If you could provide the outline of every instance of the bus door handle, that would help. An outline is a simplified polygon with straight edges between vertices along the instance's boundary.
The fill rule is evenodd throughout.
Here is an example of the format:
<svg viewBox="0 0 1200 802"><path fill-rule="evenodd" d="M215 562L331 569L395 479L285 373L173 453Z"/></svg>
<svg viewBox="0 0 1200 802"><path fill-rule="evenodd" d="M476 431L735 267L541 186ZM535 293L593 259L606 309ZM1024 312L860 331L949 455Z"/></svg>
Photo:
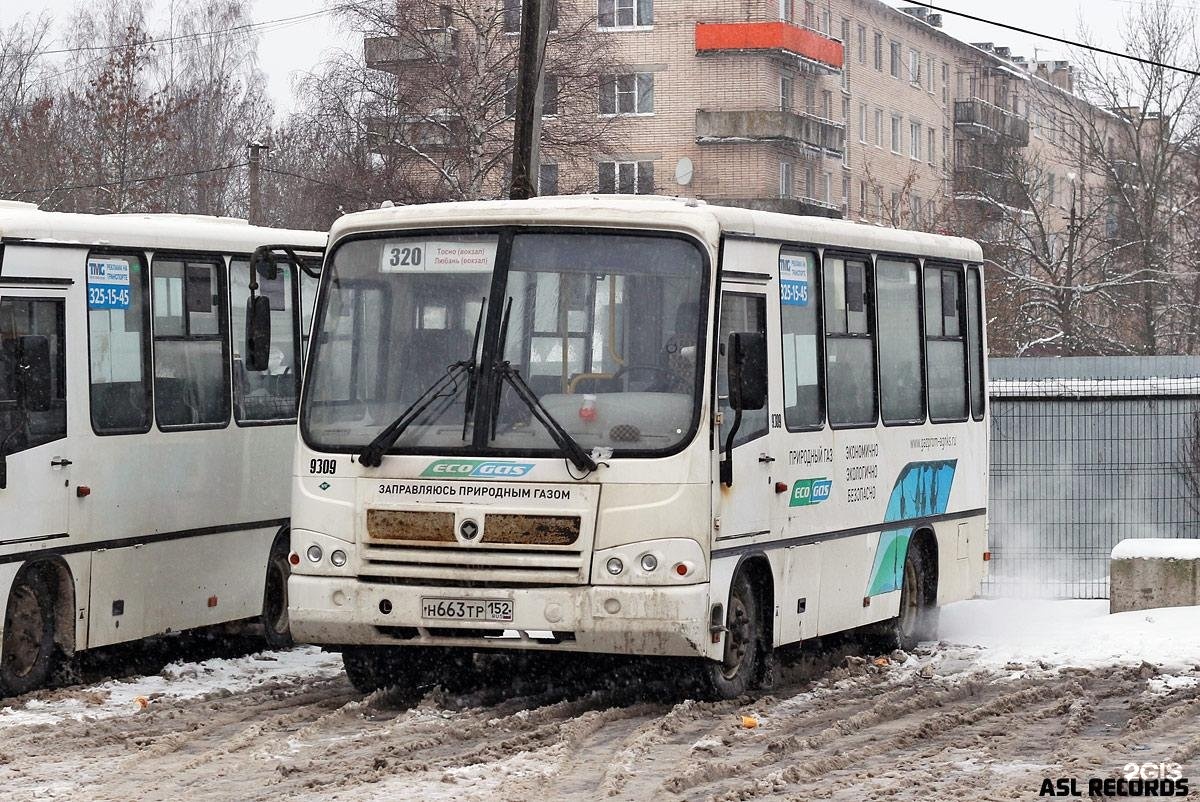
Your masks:
<svg viewBox="0 0 1200 802"><path fill-rule="evenodd" d="M761 453L757 460L761 463L771 463L775 461L775 458L765 453Z"/></svg>
<svg viewBox="0 0 1200 802"><path fill-rule="evenodd" d="M71 460L63 458L55 458L49 463L53 467L64 467L72 465L73 463Z"/></svg>

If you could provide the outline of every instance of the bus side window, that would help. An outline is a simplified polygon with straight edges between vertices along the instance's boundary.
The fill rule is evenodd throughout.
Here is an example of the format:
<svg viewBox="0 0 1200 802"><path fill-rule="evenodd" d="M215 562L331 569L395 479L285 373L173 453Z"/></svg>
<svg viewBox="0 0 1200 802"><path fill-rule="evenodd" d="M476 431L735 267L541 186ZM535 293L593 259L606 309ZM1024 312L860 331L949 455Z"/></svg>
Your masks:
<svg viewBox="0 0 1200 802"><path fill-rule="evenodd" d="M968 414L967 373L967 353L965 335L962 269L927 266L925 270L925 320L930 420L937 422L966 421Z"/></svg>
<svg viewBox="0 0 1200 802"><path fill-rule="evenodd" d="M318 287L319 279L310 275L305 271L301 269L299 281L301 313L301 333L302 353L306 353L311 329L311 324L315 309L315 301Z"/></svg>
<svg viewBox="0 0 1200 802"><path fill-rule="evenodd" d="M152 268L155 373L154 377L155 415L160 428L219 427L227 424L230 414L229 372L227 367L225 291L223 265L216 261L155 257Z"/></svg>
<svg viewBox="0 0 1200 802"><path fill-rule="evenodd" d="M981 285L979 268L971 266L967 273L967 294L968 314L967 341L971 386L971 415L978 420L982 419L985 411L987 393L983 368L984 362Z"/></svg>
<svg viewBox="0 0 1200 802"><path fill-rule="evenodd" d="M719 401L723 410L722 432L720 442L723 449L725 441L725 433L732 424L735 414L728 401L728 378L727 355L729 335L734 332L753 332L766 333L766 306L765 296L726 292L722 294L719 331L717 376ZM764 405L760 410L743 410L741 423L733 443L735 447L766 435L768 431L768 405Z"/></svg>
<svg viewBox="0 0 1200 802"><path fill-rule="evenodd" d="M820 329L817 309L820 298L815 256L812 252L790 251L783 249L779 256L784 405L784 417L787 428L792 431L819 428L824 424L824 404L820 376Z"/></svg>
<svg viewBox="0 0 1200 802"><path fill-rule="evenodd" d="M880 386L880 401L882 417L886 424L911 424L924 422L925 416L925 397L921 364L921 327L917 263L912 261L882 258L878 258L876 275L878 299Z"/></svg>
<svg viewBox="0 0 1200 802"><path fill-rule="evenodd" d="M828 418L833 427L874 426L878 418L873 333L871 329L871 295L867 282L867 260L825 255L823 267L826 335L826 376L828 392Z"/></svg>
<svg viewBox="0 0 1200 802"><path fill-rule="evenodd" d="M0 298L0 454L12 454L66 437L66 401L64 323L64 301L56 299L13 297ZM17 408L17 371L23 337L44 338L49 348L51 383L49 403L43 408L21 410Z"/></svg>
<svg viewBox="0 0 1200 802"><path fill-rule="evenodd" d="M266 371L254 372L246 370L241 352L244 346L249 277L249 262L242 257L230 262L230 293L234 411L237 422L287 421L296 417L299 372L296 351L296 329L294 267L284 262L277 262L272 269L262 262L256 268L259 295L269 298L271 314L271 338L269 363Z"/></svg>
<svg viewBox="0 0 1200 802"><path fill-rule="evenodd" d="M90 367L90 406L93 431L99 435L142 433L149 431L151 425L149 361L149 307L147 303L148 276L144 260L139 254L93 253L88 256L89 274L88 307ZM118 283L114 284L95 281L99 276Z"/></svg>

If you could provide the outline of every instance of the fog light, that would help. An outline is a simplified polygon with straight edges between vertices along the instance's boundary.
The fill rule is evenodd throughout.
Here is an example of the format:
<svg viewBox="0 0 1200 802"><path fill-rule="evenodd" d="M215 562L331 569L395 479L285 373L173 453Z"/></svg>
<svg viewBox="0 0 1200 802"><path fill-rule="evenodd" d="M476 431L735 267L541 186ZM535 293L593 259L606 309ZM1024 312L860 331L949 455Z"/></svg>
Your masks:
<svg viewBox="0 0 1200 802"><path fill-rule="evenodd" d="M606 568L611 575L616 576L621 574L623 570L623 563L618 557L611 557L606 564Z"/></svg>
<svg viewBox="0 0 1200 802"><path fill-rule="evenodd" d="M347 561L347 556L345 552L341 550L336 550L331 553L330 558L331 563L336 567L341 567L345 565Z"/></svg>
<svg viewBox="0 0 1200 802"><path fill-rule="evenodd" d="M645 553L640 558L640 565L643 571L648 573L656 570L658 566L657 558L652 553Z"/></svg>
<svg viewBox="0 0 1200 802"><path fill-rule="evenodd" d="M307 557L311 562L316 563L321 561L323 554L322 550L319 546L314 544L309 547L306 553Z"/></svg>

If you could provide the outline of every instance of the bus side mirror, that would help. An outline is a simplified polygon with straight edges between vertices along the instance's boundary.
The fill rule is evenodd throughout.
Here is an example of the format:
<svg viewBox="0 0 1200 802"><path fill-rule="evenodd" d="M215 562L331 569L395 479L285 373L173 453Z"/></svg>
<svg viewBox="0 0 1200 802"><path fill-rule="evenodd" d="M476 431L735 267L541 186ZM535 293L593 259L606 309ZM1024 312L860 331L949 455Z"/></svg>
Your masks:
<svg viewBox="0 0 1200 802"><path fill-rule="evenodd" d="M763 409L767 400L767 351L765 334L760 332L734 332L729 335L727 354L728 392L730 405L736 413L726 437L724 456L720 464L720 482L728 487L733 485L733 470L732 449L734 439L740 427L743 411Z"/></svg>
<svg viewBox="0 0 1200 802"><path fill-rule="evenodd" d="M251 295L247 303L245 355L244 362L246 370L258 372L267 370L270 356L271 328L271 307L269 298L262 295Z"/></svg>
<svg viewBox="0 0 1200 802"><path fill-rule="evenodd" d="M19 337L17 342L16 377L15 387L17 407L28 412L42 412L49 409L52 401L52 364L49 338L41 335L24 335Z"/></svg>
<svg viewBox="0 0 1200 802"><path fill-rule="evenodd" d="M730 404L735 411L763 409L767 401L767 351L765 334L756 332L735 332L730 334L727 362L729 375L728 383Z"/></svg>

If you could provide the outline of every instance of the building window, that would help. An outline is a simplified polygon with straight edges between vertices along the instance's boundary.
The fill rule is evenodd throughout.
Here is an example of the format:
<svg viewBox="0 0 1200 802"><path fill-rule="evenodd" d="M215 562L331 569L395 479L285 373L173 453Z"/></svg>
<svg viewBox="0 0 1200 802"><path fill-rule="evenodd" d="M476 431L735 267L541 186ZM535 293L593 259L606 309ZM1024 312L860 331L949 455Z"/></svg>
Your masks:
<svg viewBox="0 0 1200 802"><path fill-rule="evenodd" d="M926 341L928 402L930 418L935 422L965 420L968 414L967 361L962 291L961 268L926 267L924 285L925 330Z"/></svg>
<svg viewBox="0 0 1200 802"><path fill-rule="evenodd" d="M857 29L857 45L858 59L859 63L866 63L866 27L860 24Z"/></svg>
<svg viewBox="0 0 1200 802"><path fill-rule="evenodd" d="M828 410L831 426L838 427L875 425L877 417L874 341L871 325L872 316L870 306L872 294L868 285L867 264L865 260L825 255L823 268L826 339L826 375L829 400Z"/></svg>
<svg viewBox="0 0 1200 802"><path fill-rule="evenodd" d="M821 116L827 119L832 119L832 111L833 107L832 102L832 92L829 90L822 90L822 103Z"/></svg>
<svg viewBox="0 0 1200 802"><path fill-rule="evenodd" d="M227 424L230 414L230 373L227 360L224 273L219 262L204 259L156 258L152 267L152 299L154 346L154 398L155 416L160 428L182 428L219 427Z"/></svg>
<svg viewBox="0 0 1200 802"><path fill-rule="evenodd" d="M794 166L792 162L785 161L780 163L779 172L779 197L785 199L793 197L794 185Z"/></svg>
<svg viewBox="0 0 1200 802"><path fill-rule="evenodd" d="M910 139L909 143L910 147L910 158L919 161L921 158L922 127L920 122L910 122Z"/></svg>
<svg viewBox="0 0 1200 802"><path fill-rule="evenodd" d="M893 153L900 154L902 151L902 121L901 117L897 115L893 115L891 119L891 149Z"/></svg>
<svg viewBox="0 0 1200 802"><path fill-rule="evenodd" d="M820 378L820 332L817 306L820 297L816 283L818 279L815 254L805 251L789 251L785 249L780 251L779 262L780 286L780 310L783 368L784 418L787 428L792 431L822 427L824 419L824 406Z"/></svg>
<svg viewBox="0 0 1200 802"><path fill-rule="evenodd" d="M859 207L860 215L865 218L869 214L868 205L868 194L867 183L865 179L859 181Z"/></svg>
<svg viewBox="0 0 1200 802"><path fill-rule="evenodd" d="M648 26L653 25L653 0L598 0L598 25L602 28Z"/></svg>
<svg viewBox="0 0 1200 802"><path fill-rule="evenodd" d="M883 34L875 31L874 38L874 68L878 71L882 71L883 67Z"/></svg>
<svg viewBox="0 0 1200 802"><path fill-rule="evenodd" d="M514 33L519 32L522 14L522 0L503 0L503 30L508 33ZM554 31L558 30L558 13L557 0L550 0L546 6L547 20L547 30ZM452 14L449 6L442 5L443 27L450 27Z"/></svg>
<svg viewBox="0 0 1200 802"><path fill-rule="evenodd" d="M843 217L849 217L851 205L851 179L848 174L844 174L842 182L842 209Z"/></svg>
<svg viewBox="0 0 1200 802"><path fill-rule="evenodd" d="M901 45L896 42L890 42L890 75L895 78L900 78L901 64Z"/></svg>
<svg viewBox="0 0 1200 802"><path fill-rule="evenodd" d="M926 91L932 95L934 88L934 59L931 55L926 57L924 78Z"/></svg>
<svg viewBox="0 0 1200 802"><path fill-rule="evenodd" d="M921 82L921 56L918 51L909 49L909 62L908 66L909 78L910 83L914 85L919 86Z"/></svg>
<svg viewBox="0 0 1200 802"><path fill-rule="evenodd" d="M544 196L558 195L559 164L553 163L544 163L539 165L538 184L538 194Z"/></svg>
<svg viewBox="0 0 1200 802"><path fill-rule="evenodd" d="M951 168L949 161L951 153L949 135L949 129L942 129L942 147L943 169L945 172L949 172Z"/></svg>
<svg viewBox="0 0 1200 802"><path fill-rule="evenodd" d="M780 109L783 111L791 111L794 106L794 80L792 77L785 76L781 77L780 92Z"/></svg>
<svg viewBox="0 0 1200 802"><path fill-rule="evenodd" d="M928 132L928 146L927 161L930 166L934 166L936 161L936 130L931 126Z"/></svg>
<svg viewBox="0 0 1200 802"><path fill-rule="evenodd" d="M875 146L878 148L883 148L883 111L880 109L876 109L874 115Z"/></svg>
<svg viewBox="0 0 1200 802"><path fill-rule="evenodd" d="M599 193L642 194L655 194L653 161L633 161L631 162L600 162L598 165Z"/></svg>
<svg viewBox="0 0 1200 802"><path fill-rule="evenodd" d="M815 169L812 165L808 165L805 174L805 184L804 197L811 200L816 196L816 174Z"/></svg>
<svg viewBox="0 0 1200 802"><path fill-rule="evenodd" d="M912 261L879 258L876 270L878 310L880 377L880 403L884 424L914 424L923 422L925 417L925 402L921 366L921 327L917 265Z"/></svg>
<svg viewBox="0 0 1200 802"><path fill-rule="evenodd" d="M559 95L558 80L556 75L546 74L543 79L542 94L542 107L541 112L542 116L556 116L559 112Z"/></svg>
<svg viewBox="0 0 1200 802"><path fill-rule="evenodd" d="M632 74L601 76L599 106L600 114L649 114L654 112L654 73L637 73Z"/></svg>
<svg viewBox="0 0 1200 802"><path fill-rule="evenodd" d="M949 64L943 61L941 65L942 77L942 84L941 88L942 92L942 101L943 105L948 105L949 101Z"/></svg>
<svg viewBox="0 0 1200 802"><path fill-rule="evenodd" d="M832 174L826 170L823 174L823 178L821 186L821 195L820 200L826 204L831 204L832 188Z"/></svg>
<svg viewBox="0 0 1200 802"><path fill-rule="evenodd" d="M779 19L784 21L791 22L794 18L794 0L780 0L779 5Z"/></svg>
<svg viewBox="0 0 1200 802"><path fill-rule="evenodd" d="M867 111L867 107L865 103L860 103L859 108L859 142L865 144L867 140L867 124L868 118Z"/></svg>

